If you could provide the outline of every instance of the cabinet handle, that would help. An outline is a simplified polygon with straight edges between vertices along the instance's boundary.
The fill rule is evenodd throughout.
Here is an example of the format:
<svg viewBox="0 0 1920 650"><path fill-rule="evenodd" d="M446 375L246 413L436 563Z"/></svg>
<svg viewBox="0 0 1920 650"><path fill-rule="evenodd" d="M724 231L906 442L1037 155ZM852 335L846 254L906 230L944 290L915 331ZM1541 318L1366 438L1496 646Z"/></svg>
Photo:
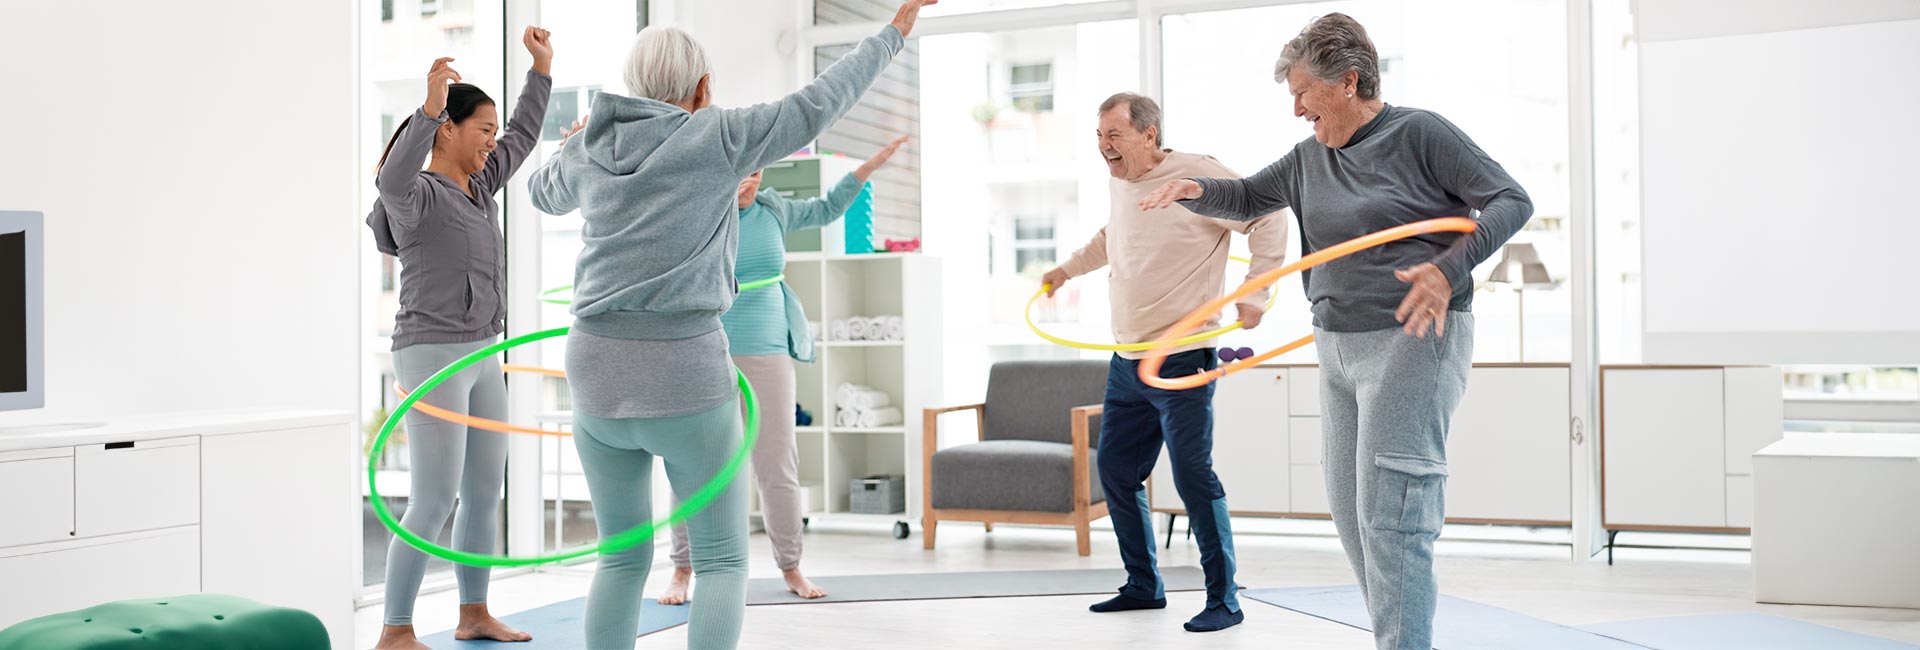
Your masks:
<svg viewBox="0 0 1920 650"><path fill-rule="evenodd" d="M1573 419L1573 432L1572 439L1575 445L1583 444L1584 438L1584 421L1577 417Z"/></svg>
<svg viewBox="0 0 1920 650"><path fill-rule="evenodd" d="M127 441L125 442L119 442L107 443L103 446L106 450L131 449L135 447L135 442L131 441Z"/></svg>

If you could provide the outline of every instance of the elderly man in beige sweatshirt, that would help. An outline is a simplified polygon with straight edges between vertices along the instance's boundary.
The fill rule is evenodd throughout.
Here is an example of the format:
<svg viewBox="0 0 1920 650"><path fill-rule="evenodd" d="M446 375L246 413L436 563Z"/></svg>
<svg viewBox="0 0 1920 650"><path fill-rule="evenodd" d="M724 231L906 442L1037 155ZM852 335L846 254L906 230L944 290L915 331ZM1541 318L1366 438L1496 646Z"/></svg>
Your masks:
<svg viewBox="0 0 1920 650"><path fill-rule="evenodd" d="M1071 278L1109 267L1112 332L1120 344L1158 340L1182 317L1222 294L1231 233L1248 234L1253 262L1247 278L1280 266L1285 256L1286 220L1278 214L1243 222L1204 218L1178 205L1143 211L1138 202L1170 178L1239 176L1211 157L1161 147L1161 110L1151 98L1125 92L1108 98L1100 107L1099 147L1110 172L1110 220L1084 248L1042 278L1053 292ZM1115 597L1089 607L1094 613L1165 608L1164 586L1156 566L1152 527L1144 482L1156 464L1163 442L1169 453L1174 484L1186 507L1200 548L1207 593L1206 608L1183 626L1193 632L1224 630L1243 621L1234 581L1235 562L1224 489L1211 467L1212 385L1174 392L1146 386L1137 376L1140 352L1119 352L1111 359L1096 464L1129 579ZM1177 347L1163 364L1162 377L1184 376L1217 366L1213 340ZM1237 303L1239 320L1247 330L1259 325L1267 296L1264 290ZM1207 323L1205 329L1218 327L1217 319Z"/></svg>

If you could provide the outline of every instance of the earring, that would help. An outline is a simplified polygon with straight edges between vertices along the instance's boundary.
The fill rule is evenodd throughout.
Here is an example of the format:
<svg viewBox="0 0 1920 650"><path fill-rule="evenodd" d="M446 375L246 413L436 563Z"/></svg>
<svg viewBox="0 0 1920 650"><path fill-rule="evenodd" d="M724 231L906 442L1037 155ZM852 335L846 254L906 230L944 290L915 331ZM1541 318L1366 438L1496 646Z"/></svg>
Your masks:
<svg viewBox="0 0 1920 650"><path fill-rule="evenodd" d="M1347 99L1348 98L1352 98L1353 96L1354 95L1350 92L1346 94Z"/></svg>

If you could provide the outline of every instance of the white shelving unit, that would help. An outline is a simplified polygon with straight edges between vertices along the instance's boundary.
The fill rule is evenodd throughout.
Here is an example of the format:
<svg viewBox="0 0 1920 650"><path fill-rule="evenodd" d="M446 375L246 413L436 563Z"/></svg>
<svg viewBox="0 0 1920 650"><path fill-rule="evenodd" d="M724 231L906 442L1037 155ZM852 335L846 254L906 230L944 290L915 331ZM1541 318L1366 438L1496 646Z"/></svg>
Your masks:
<svg viewBox="0 0 1920 650"><path fill-rule="evenodd" d="M810 319L823 324L855 316L901 315L905 331L903 341L817 341L814 363L796 363L797 394L800 405L813 414L815 425L798 428L801 484L824 492L823 509L808 514L809 518L837 518L894 521L896 536L904 537L909 527L909 513L919 513L919 459L921 434L919 413L942 395L940 275L939 260L915 254L827 255L799 252L788 256L787 281L799 296ZM850 428L834 425L834 389L843 382L869 386L887 393L906 420L900 425L872 428ZM849 480L881 474L903 477L906 488L906 508L901 512L882 515L861 515L850 512Z"/></svg>

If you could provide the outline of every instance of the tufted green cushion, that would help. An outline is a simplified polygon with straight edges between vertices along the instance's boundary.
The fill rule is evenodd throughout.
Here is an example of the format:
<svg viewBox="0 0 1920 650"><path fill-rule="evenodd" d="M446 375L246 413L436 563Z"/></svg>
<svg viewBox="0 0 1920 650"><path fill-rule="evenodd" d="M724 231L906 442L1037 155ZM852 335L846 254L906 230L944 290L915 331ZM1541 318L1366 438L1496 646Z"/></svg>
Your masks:
<svg viewBox="0 0 1920 650"><path fill-rule="evenodd" d="M213 594L203 594L165 598L122 601L29 620L0 631L0 650L117 650L138 648L144 650L326 650L330 647L327 631L316 616L301 610L269 606L239 597Z"/></svg>

